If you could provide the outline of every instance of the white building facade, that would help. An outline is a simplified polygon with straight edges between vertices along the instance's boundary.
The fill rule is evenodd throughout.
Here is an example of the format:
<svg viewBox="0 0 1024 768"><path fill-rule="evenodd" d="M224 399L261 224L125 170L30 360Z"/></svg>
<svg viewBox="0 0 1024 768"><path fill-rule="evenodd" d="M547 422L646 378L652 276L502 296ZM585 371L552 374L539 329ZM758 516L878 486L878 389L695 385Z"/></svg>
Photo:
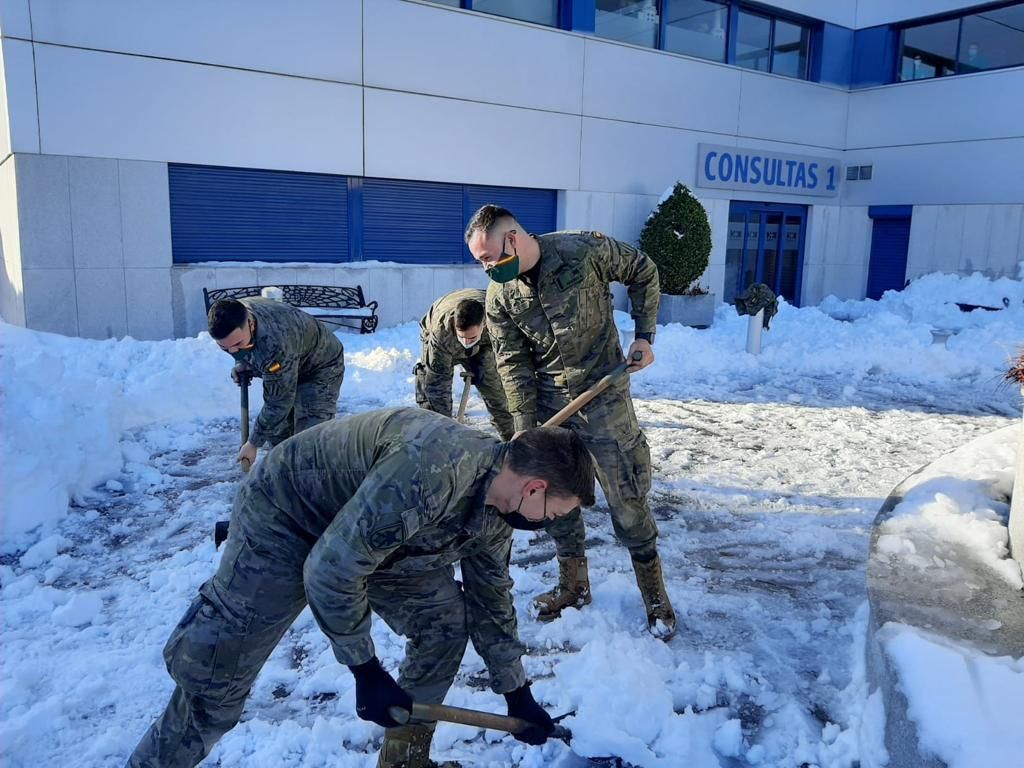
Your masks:
<svg viewBox="0 0 1024 768"><path fill-rule="evenodd" d="M530 229L590 228L633 243L662 193L677 180L689 186L705 205L712 225L713 252L701 284L727 302L753 280L768 282L790 301L808 306L828 295L862 299L931 271L1016 275L1024 250L1024 3L973 4L943 0L774 0L770 4L724 0L447 0L303 0L291 4L267 0L1 0L0 147L1 316L9 323L70 335L154 339L193 335L206 327L202 288L298 283L359 285L380 307L382 326L416 319L439 294L486 281L461 242L466 219L480 203L494 201L512 208Z"/></svg>

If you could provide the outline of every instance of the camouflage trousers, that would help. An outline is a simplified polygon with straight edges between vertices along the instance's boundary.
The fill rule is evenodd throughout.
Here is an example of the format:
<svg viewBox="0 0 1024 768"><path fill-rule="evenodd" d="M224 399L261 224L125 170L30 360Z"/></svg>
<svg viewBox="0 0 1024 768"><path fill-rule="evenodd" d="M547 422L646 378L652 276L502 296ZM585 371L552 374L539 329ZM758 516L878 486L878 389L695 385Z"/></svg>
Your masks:
<svg viewBox="0 0 1024 768"><path fill-rule="evenodd" d="M337 412L337 404L344 375L344 364L316 372L312 377L300 379L297 385L294 403L284 428L269 437L270 445L276 445L288 438L311 427L334 418Z"/></svg>
<svg viewBox="0 0 1024 768"><path fill-rule="evenodd" d="M515 431L512 417L508 409L505 392L491 354L477 354L469 357L460 363L464 370L471 375L474 385L484 402L493 425L500 438L505 441L510 440ZM415 386L415 398L418 406L430 410L441 412L432 401L426 385L426 370L422 362L414 366ZM443 415L453 416L452 412Z"/></svg>
<svg viewBox="0 0 1024 768"><path fill-rule="evenodd" d="M303 583L303 564L316 540L308 532L289 529L295 524L260 491L245 486L232 517L231 533L216 574L200 588L198 595L171 634L163 651L167 668L176 685L166 709L145 734L127 763L129 768L185 768L197 765L238 721L257 674L292 623L307 604ZM412 575L377 572L366 581L370 606L395 632L407 638L405 655L397 681L417 702L441 703L459 668L468 640L466 610L461 585L455 580L452 566Z"/></svg>
<svg viewBox="0 0 1024 768"><path fill-rule="evenodd" d="M579 434L595 461L597 477L608 503L616 538L634 554L644 557L653 556L658 531L647 501L651 485L651 457L648 442L639 427L628 388L610 387L583 410L583 415L577 414L563 425ZM582 557L585 553L585 530L581 511L578 507L569 514L548 523L544 529L554 538L558 557ZM559 407L541 408L539 415L541 423L557 413Z"/></svg>

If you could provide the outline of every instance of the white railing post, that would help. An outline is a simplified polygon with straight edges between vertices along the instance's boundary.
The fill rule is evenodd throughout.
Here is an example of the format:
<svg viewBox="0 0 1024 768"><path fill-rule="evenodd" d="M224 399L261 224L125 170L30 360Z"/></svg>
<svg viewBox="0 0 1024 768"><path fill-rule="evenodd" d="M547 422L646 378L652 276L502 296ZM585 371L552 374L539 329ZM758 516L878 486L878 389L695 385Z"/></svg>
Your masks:
<svg viewBox="0 0 1024 768"><path fill-rule="evenodd" d="M763 308L754 315L750 315L748 323L746 351L751 354L759 354L761 350L761 340L763 325L764 308Z"/></svg>

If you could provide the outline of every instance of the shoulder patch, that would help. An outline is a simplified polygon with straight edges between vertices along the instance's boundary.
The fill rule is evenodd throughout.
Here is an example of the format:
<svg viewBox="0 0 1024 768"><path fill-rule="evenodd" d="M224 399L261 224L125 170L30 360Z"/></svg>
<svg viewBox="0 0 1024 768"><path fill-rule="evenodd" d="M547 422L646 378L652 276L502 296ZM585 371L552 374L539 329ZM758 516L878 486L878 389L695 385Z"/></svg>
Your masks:
<svg viewBox="0 0 1024 768"><path fill-rule="evenodd" d="M274 362L269 364L266 370L268 374L269 373L273 374L279 372L283 366L278 362Z"/></svg>
<svg viewBox="0 0 1024 768"><path fill-rule="evenodd" d="M405 539L404 525L400 520L379 526L370 531L367 537L367 542L370 547L375 550L386 550L393 549Z"/></svg>

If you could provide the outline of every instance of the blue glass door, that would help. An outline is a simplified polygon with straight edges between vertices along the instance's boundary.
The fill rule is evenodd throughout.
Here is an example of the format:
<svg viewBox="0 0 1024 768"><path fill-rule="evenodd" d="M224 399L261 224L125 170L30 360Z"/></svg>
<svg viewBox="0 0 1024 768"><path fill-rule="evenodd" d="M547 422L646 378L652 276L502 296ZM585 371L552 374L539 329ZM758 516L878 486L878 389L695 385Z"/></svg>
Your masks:
<svg viewBox="0 0 1024 768"><path fill-rule="evenodd" d="M799 305L800 282L802 277L803 249L806 215L806 206L739 202L731 202L730 207L726 260L725 292L723 299L730 303L754 282L766 283L778 295L783 296L790 304Z"/></svg>

